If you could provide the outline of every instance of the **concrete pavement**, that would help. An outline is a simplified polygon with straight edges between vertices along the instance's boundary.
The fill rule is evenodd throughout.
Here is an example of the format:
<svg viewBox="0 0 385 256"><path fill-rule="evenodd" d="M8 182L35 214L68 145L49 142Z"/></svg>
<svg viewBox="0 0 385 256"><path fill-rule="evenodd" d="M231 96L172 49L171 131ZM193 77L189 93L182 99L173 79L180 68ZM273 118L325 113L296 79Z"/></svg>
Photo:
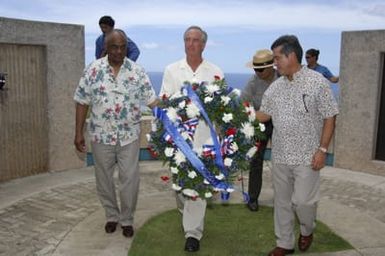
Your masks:
<svg viewBox="0 0 385 256"><path fill-rule="evenodd" d="M103 255L126 256L131 244L132 239L124 238L119 230L113 234L104 234L104 213L96 195L94 175L92 167L82 169L54 172L23 178L0 184L0 255L72 255ZM385 177L329 167L325 167L322 171L321 198L318 211L319 219L352 244L356 249L343 252L322 254L340 256L356 256L360 255L375 256L385 255ZM160 176L169 174L166 168L158 161L142 161L141 165L141 184L134 228L139 229L147 219L169 209L175 208L175 199L169 184L165 184L161 181ZM271 177L269 167L268 161L264 173L264 182L261 198L261 204L272 205L272 198ZM231 197L234 202L241 202L239 195L235 194Z"/></svg>

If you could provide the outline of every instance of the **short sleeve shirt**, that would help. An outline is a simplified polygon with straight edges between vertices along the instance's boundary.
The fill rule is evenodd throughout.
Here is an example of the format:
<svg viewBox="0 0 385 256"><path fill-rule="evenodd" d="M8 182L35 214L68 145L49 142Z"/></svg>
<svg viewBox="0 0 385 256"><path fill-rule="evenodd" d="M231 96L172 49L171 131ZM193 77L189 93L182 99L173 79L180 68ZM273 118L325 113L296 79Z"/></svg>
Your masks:
<svg viewBox="0 0 385 256"><path fill-rule="evenodd" d="M117 76L113 75L112 68L109 64L106 56L91 63L85 70L81 78L78 86L75 92L74 100L79 103L91 106L91 111L89 125L89 131L92 141L115 146L118 142L122 145L126 145L139 138L140 128L141 106L150 104L157 99L149 78L144 69L134 62L126 58L123 63Z"/></svg>
<svg viewBox="0 0 385 256"><path fill-rule="evenodd" d="M270 84L271 83L260 78L255 74L249 79L249 80L247 84L241 94L241 99L247 101L252 102L253 106L255 110L259 110L261 103L263 94L269 86ZM276 71L274 75L273 81L277 79L278 76Z"/></svg>
<svg viewBox="0 0 385 256"><path fill-rule="evenodd" d="M311 165L312 157L319 146L323 125L324 119L338 115L338 108L327 80L320 74L306 67L302 67L301 70L294 74L292 82L283 76L271 84L264 94L260 110L272 117L274 128L272 139L272 158L275 163L291 165Z"/></svg>
<svg viewBox="0 0 385 256"><path fill-rule="evenodd" d="M334 76L333 75L330 70L326 67L322 65L317 64L313 70L314 70L320 73L326 78L329 80L329 79Z"/></svg>

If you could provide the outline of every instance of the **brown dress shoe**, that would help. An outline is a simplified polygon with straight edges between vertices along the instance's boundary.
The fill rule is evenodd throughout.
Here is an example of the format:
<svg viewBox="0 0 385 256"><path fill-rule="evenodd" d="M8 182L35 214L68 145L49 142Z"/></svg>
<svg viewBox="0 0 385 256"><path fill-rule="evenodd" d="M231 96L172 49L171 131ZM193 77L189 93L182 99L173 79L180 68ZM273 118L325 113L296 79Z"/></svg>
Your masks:
<svg viewBox="0 0 385 256"><path fill-rule="evenodd" d="M275 247L272 251L269 252L268 256L283 256L287 255L292 254L294 253L294 249L287 249L279 247Z"/></svg>
<svg viewBox="0 0 385 256"><path fill-rule="evenodd" d="M308 250L311 245L313 240L313 236L312 234L308 236L304 236L300 234L300 236L298 240L298 247L300 251L304 252Z"/></svg>
<svg viewBox="0 0 385 256"><path fill-rule="evenodd" d="M116 222L112 222L110 221L106 223L105 226L105 232L107 233L111 233L115 232L116 228L118 223Z"/></svg>
<svg viewBox="0 0 385 256"><path fill-rule="evenodd" d="M134 233L133 226L129 225L130 226L122 226L123 232L122 231L123 236L128 237L132 237Z"/></svg>

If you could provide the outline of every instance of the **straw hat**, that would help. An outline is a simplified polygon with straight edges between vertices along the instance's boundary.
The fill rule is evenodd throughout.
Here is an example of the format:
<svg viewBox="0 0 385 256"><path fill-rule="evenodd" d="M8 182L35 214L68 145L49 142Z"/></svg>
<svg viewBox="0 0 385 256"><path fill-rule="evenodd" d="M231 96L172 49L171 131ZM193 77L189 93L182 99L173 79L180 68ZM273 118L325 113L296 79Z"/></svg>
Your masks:
<svg viewBox="0 0 385 256"><path fill-rule="evenodd" d="M246 65L247 67L255 69L260 69L270 67L274 65L273 62L273 52L267 49L263 49L258 51L257 51L253 57L252 61L248 62Z"/></svg>

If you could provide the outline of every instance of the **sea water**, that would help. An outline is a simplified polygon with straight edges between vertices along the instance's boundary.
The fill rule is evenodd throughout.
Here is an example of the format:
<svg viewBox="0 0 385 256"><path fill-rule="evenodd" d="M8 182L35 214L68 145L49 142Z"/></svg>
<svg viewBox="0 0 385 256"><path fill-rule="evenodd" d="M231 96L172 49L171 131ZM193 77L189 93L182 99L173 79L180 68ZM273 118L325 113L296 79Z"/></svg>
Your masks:
<svg viewBox="0 0 385 256"><path fill-rule="evenodd" d="M251 72L250 74L244 73L225 73L225 79L228 86L242 90L246 85L249 80L253 74ZM161 72L150 72L148 73L156 93L158 95L160 90L162 81L163 73ZM339 99L340 89L339 84L330 84L333 94L338 104Z"/></svg>
<svg viewBox="0 0 385 256"><path fill-rule="evenodd" d="M225 75L225 79L228 86L242 90L252 75L253 74L237 73L226 73ZM158 95L160 90L162 81L163 73L161 72L148 72L150 78L156 93Z"/></svg>

